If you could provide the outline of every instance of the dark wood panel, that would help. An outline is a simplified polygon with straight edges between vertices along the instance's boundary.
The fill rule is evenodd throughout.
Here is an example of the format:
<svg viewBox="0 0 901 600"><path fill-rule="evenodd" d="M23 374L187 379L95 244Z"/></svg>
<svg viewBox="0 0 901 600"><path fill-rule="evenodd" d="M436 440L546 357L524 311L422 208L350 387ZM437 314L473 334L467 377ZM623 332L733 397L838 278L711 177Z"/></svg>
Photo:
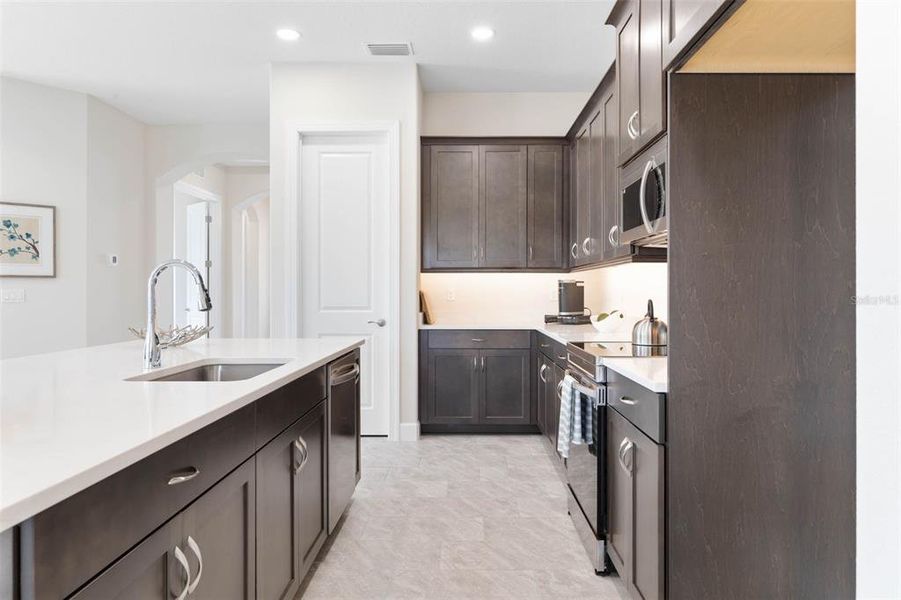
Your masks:
<svg viewBox="0 0 901 600"><path fill-rule="evenodd" d="M603 106L597 104L597 111L589 122L589 189L587 234L588 244L583 244L583 250L587 262L595 264L601 262L603 250L603 232L605 228L605 216L604 205L605 201L604 168L604 114L602 110Z"/></svg>
<svg viewBox="0 0 901 600"><path fill-rule="evenodd" d="M527 349L531 347L531 335L529 330L443 330L433 329L428 332L430 348L495 348L499 349L510 348Z"/></svg>
<svg viewBox="0 0 901 600"><path fill-rule="evenodd" d="M672 74L670 84L670 306L669 399L672 409L667 411L667 586L669 598L851 598L855 592L855 312L851 300L855 292L854 75L714 75Z"/></svg>
<svg viewBox="0 0 901 600"><path fill-rule="evenodd" d="M666 130L666 97L665 74L663 70L663 29L662 0L640 0L640 50L640 76L639 88L640 96L640 113L639 120L640 136L638 142L638 149L650 143Z"/></svg>
<svg viewBox="0 0 901 600"><path fill-rule="evenodd" d="M583 265L589 262L585 248L590 236L590 142L588 125L577 135L575 142L573 178L574 182L574 195L575 201L571 207L571 226L570 253L571 265Z"/></svg>
<svg viewBox="0 0 901 600"><path fill-rule="evenodd" d="M636 135L630 135L630 120L635 134L635 124L640 117L640 98L639 81L640 77L639 48L640 25L639 27L638 0L620 0L607 22L617 27L616 84L619 113L618 124L618 164L623 164L639 149Z"/></svg>
<svg viewBox="0 0 901 600"><path fill-rule="evenodd" d="M528 146L528 257L527 266L531 268L562 268L564 264L563 253L564 249L563 192L563 147L559 145Z"/></svg>
<svg viewBox="0 0 901 600"><path fill-rule="evenodd" d="M255 447L256 451L262 447L326 397L326 368L322 367L274 391L257 401Z"/></svg>
<svg viewBox="0 0 901 600"><path fill-rule="evenodd" d="M429 223L423 234L423 246L425 250L423 263L426 268L470 268L478 266L479 219L479 146L469 145L437 146L429 146L430 153L429 206Z"/></svg>
<svg viewBox="0 0 901 600"><path fill-rule="evenodd" d="M326 406L324 402L300 420L298 425L299 439L307 453L306 460L297 464L299 510L298 544L301 563L300 577L304 577L311 567L328 534L328 494L327 431L328 427Z"/></svg>
<svg viewBox="0 0 901 600"><path fill-rule="evenodd" d="M196 586L190 596L199 600L248 600L256 597L255 583L256 571L255 551L256 547L255 518L255 462L250 459L202 496L184 512L183 541L179 543L185 553L192 576L192 586ZM192 547L192 541L196 546L196 551Z"/></svg>
<svg viewBox="0 0 901 600"><path fill-rule="evenodd" d="M527 189L527 147L523 145L481 145L479 149L479 205L480 249L479 266L491 268L523 268L527 267L528 227L527 210L528 206Z"/></svg>
<svg viewBox="0 0 901 600"><path fill-rule="evenodd" d="M531 351L523 349L487 349L480 351L481 387L479 417L479 423L514 424L525 425L531 423L530 382L530 361Z"/></svg>
<svg viewBox="0 0 901 600"><path fill-rule="evenodd" d="M479 349L429 349L428 356L427 422L434 424L476 424L478 420L478 361Z"/></svg>

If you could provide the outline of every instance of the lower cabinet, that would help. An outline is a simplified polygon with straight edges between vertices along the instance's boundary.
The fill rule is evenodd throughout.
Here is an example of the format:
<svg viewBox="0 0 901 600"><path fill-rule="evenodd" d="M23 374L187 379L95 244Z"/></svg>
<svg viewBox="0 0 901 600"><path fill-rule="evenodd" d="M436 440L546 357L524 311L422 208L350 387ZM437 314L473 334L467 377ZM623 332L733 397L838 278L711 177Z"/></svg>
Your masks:
<svg viewBox="0 0 901 600"><path fill-rule="evenodd" d="M323 402L262 448L256 456L257 482L256 550L257 578L257 597L261 600L292 598L327 535L325 443L326 406Z"/></svg>
<svg viewBox="0 0 901 600"><path fill-rule="evenodd" d="M254 597L255 570L254 565L255 541L255 491L254 460L250 459L126 554L72 597L79 600L133 598L165 600L182 597L218 599L241 599Z"/></svg>
<svg viewBox="0 0 901 600"><path fill-rule="evenodd" d="M532 382L530 336L528 332L472 332L436 329L431 340L429 331L421 331L421 363L420 418L425 431L480 431L514 431L535 430L532 412L531 388Z"/></svg>
<svg viewBox="0 0 901 600"><path fill-rule="evenodd" d="M608 482L608 554L633 598L647 600L662 599L664 595L664 448L643 433L614 409L608 409L607 464Z"/></svg>

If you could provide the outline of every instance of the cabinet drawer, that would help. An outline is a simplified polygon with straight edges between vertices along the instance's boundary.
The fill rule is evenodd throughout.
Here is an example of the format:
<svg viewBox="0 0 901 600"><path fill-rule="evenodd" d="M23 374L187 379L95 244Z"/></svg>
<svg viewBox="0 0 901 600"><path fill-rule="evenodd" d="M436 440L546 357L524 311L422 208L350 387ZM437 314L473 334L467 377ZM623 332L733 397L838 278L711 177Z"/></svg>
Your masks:
<svg viewBox="0 0 901 600"><path fill-rule="evenodd" d="M326 367L322 367L274 391L261 399L257 403L255 451L261 448L285 429L315 406L326 397Z"/></svg>
<svg viewBox="0 0 901 600"><path fill-rule="evenodd" d="M639 429L656 442L661 444L665 442L665 394L655 393L608 368L607 395L608 406L612 407Z"/></svg>
<svg viewBox="0 0 901 600"><path fill-rule="evenodd" d="M21 572L22 598L64 598L121 555L150 532L160 526L253 453L254 425L254 405L248 405L33 517L20 526ZM171 478L181 474L189 475L197 470L196 476L180 483L169 483Z"/></svg>
<svg viewBox="0 0 901 600"><path fill-rule="evenodd" d="M429 334L429 348L467 348L530 349L530 331L526 330L431 330Z"/></svg>
<svg viewBox="0 0 901 600"><path fill-rule="evenodd" d="M538 348L540 352L549 358L554 362L565 369L567 366L567 354L566 345L542 333L537 333L538 343Z"/></svg>

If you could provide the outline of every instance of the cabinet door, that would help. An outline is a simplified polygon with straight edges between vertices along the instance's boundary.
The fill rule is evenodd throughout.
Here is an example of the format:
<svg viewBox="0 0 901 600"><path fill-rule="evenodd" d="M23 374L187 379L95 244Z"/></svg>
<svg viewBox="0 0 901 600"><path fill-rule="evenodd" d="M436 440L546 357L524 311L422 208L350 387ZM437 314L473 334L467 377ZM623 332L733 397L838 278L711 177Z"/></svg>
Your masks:
<svg viewBox="0 0 901 600"><path fill-rule="evenodd" d="M620 20L617 29L616 77L618 92L619 115L618 124L619 138L618 164L623 164L639 149L638 140L641 132L640 125L640 98L639 27L638 0L632 0Z"/></svg>
<svg viewBox="0 0 901 600"><path fill-rule="evenodd" d="M424 268L472 268L478 266L479 218L479 146L452 145L440 146L430 146L430 173L427 228L424 232Z"/></svg>
<svg viewBox="0 0 901 600"><path fill-rule="evenodd" d="M295 442L300 437L300 421L298 420L275 439L262 448L255 457L257 476L257 513L256 517L257 539L257 597L261 600L279 600L285 598L293 598L302 580L300 573L301 563L299 549L299 477L294 471L297 465Z"/></svg>
<svg viewBox="0 0 901 600"><path fill-rule="evenodd" d="M256 571L255 552L256 544L255 521L255 460L250 459L203 495L184 511L183 541L181 546L187 556L192 576L190 598L195 599L223 600L255 598L255 581Z"/></svg>
<svg viewBox="0 0 901 600"><path fill-rule="evenodd" d="M634 533L631 575L628 586L634 597L650 600L658 600L664 597L663 557L664 527L664 483L663 446L657 444L629 423L631 431L629 437L635 443L632 451L634 493L632 511L632 529Z"/></svg>
<svg viewBox="0 0 901 600"><path fill-rule="evenodd" d="M630 245L621 245L619 241L622 230L621 217L621 197L616 152L618 124L617 100L614 88L602 97L603 124L604 130L603 137L602 156L603 184L604 188L602 204L604 216L603 221L604 225L599 242L603 249L602 254L602 260L608 260L630 255Z"/></svg>
<svg viewBox="0 0 901 600"><path fill-rule="evenodd" d="M640 133L638 148L644 147L666 129L666 108L662 50L663 36L662 0L641 0L639 20L640 26L639 44L640 48L639 67L640 81L639 85L640 99L639 103L640 107L639 123Z"/></svg>
<svg viewBox="0 0 901 600"><path fill-rule="evenodd" d="M615 410L607 409L607 457L608 527L607 552L624 581L628 585L631 564L632 532L632 521L633 491L632 472L621 456L621 452L629 442L628 422Z"/></svg>
<svg viewBox="0 0 901 600"><path fill-rule="evenodd" d="M479 420L480 424L529 424L531 420L530 383L530 361L531 351L523 349L486 349L481 351L479 359L481 375L480 389Z"/></svg>
<svg viewBox="0 0 901 600"><path fill-rule="evenodd" d="M524 268L527 263L528 229L527 210L527 150L525 146L508 145L480 146L479 185L480 209L480 253L479 266L489 268Z"/></svg>
<svg viewBox="0 0 901 600"><path fill-rule="evenodd" d="M536 383L536 392L537 408L536 412L537 418L537 423L541 434L546 434L547 429L546 420L547 386L548 378L553 378L553 374L548 365L548 360L541 352L537 353L538 361Z"/></svg>
<svg viewBox="0 0 901 600"><path fill-rule="evenodd" d="M475 349L455 348L457 349L429 349L428 354L428 387L427 392L428 424L476 424L478 420L478 399L479 351Z"/></svg>
<svg viewBox="0 0 901 600"><path fill-rule="evenodd" d="M558 145L528 146L528 261L527 266L531 268L562 268L564 263L563 258L564 243L563 236L563 147Z"/></svg>
<svg viewBox="0 0 901 600"><path fill-rule="evenodd" d="M589 133L587 127L577 135L575 143L574 161L575 187L575 201L572 206L572 216L570 253L574 265L579 266L585 264L588 260L586 249L589 237L590 213L590 142Z"/></svg>
<svg viewBox="0 0 901 600"><path fill-rule="evenodd" d="M327 441L327 430L328 426L326 404L322 403L299 420L299 440L305 456L300 452L297 460L299 500L299 550L301 562L301 579L308 572L328 534Z"/></svg>
<svg viewBox="0 0 901 600"><path fill-rule="evenodd" d="M599 110L592 118L589 124L589 158L590 162L589 173L589 194L589 211L588 242L582 250L587 250L587 262L594 263L601 261L604 247L605 215L604 211L605 191L605 186L604 119L603 107L599 106Z"/></svg>
<svg viewBox="0 0 901 600"><path fill-rule="evenodd" d="M171 600L187 587L187 572L176 556L175 547L181 543L182 531L182 516L178 515L148 537L93 580L84 588L72 596L72 600L130 600L136 598L144 600ZM187 560L187 555L190 551L182 545L179 547L180 559Z"/></svg>
<svg viewBox="0 0 901 600"><path fill-rule="evenodd" d="M719 14L730 4L733 0L663 0L663 67L668 68L671 64L683 51L690 47Z"/></svg>

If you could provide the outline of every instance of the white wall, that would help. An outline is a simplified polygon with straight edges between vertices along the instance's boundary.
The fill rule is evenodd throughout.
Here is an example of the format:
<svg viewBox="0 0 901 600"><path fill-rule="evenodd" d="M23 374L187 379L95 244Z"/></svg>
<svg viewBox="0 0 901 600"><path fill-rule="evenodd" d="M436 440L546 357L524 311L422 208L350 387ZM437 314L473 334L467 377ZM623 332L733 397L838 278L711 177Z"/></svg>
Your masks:
<svg viewBox="0 0 901 600"><path fill-rule="evenodd" d="M901 428L901 318L898 301L901 290L901 209L898 191L901 181L901 47L898 40L901 29L901 4L876 0L857 0L857 60L856 93L857 168L856 181L857 225L857 297L872 299L876 304L857 302L857 593L859 598L901 598Z"/></svg>
<svg viewBox="0 0 901 600"><path fill-rule="evenodd" d="M86 338L86 183L87 164L86 147L87 128L86 115L87 99L85 95L5 78L0 81L0 126L2 130L2 176L0 198L8 202L52 205L56 207L56 278L0 278L0 287L25 289L25 302L20 304L0 304L0 356L11 357L84 346Z"/></svg>
<svg viewBox="0 0 901 600"><path fill-rule="evenodd" d="M590 92L571 93L427 93L423 94L422 136L564 136L590 97Z"/></svg>
<svg viewBox="0 0 901 600"><path fill-rule="evenodd" d="M401 205L400 242L401 263L400 268L400 421L414 426L418 412L417 367L417 335L419 247L419 157L420 89L415 65L406 62L374 65L342 64L276 64L271 67L270 93L271 191L270 210L272 224L284 223L285 188L288 124L292 122L321 123L372 121L400 121L400 201ZM276 224L271 231L271 302L273 335L294 335L284 330L286 309L284 295L285 265L282 254L284 247L284 230Z"/></svg>
<svg viewBox="0 0 901 600"><path fill-rule="evenodd" d="M266 124L205 124L195 125L147 126L145 136L145 193L147 199L145 216L147 223L154 224L145 229L145 242L149 250L145 267L147 273L158 262L172 257L173 245L172 229L173 213L173 183L198 168L224 162L253 160L265 164L268 160L268 130ZM161 297L171 297L171 274L164 274L160 281L158 290ZM172 322L171 303L164 302L160 304L159 320L164 325Z"/></svg>
<svg viewBox="0 0 901 600"><path fill-rule="evenodd" d="M142 327L145 314L145 249L143 233L147 225L144 221L143 123L92 97L87 97L87 207L86 256L87 295L87 345L95 345L132 339L127 327ZM107 263L110 253L118 256L118 266L112 267Z"/></svg>
<svg viewBox="0 0 901 600"><path fill-rule="evenodd" d="M2 151L0 196L4 201L56 205L56 278L1 278L0 287L25 289L25 303L0 305L0 357L12 357L129 339L128 325L140 326L143 313L142 275L144 268L143 124L90 96L2 77L0 84L0 120ZM122 262L115 268L106 265L106 254L117 254Z"/></svg>

